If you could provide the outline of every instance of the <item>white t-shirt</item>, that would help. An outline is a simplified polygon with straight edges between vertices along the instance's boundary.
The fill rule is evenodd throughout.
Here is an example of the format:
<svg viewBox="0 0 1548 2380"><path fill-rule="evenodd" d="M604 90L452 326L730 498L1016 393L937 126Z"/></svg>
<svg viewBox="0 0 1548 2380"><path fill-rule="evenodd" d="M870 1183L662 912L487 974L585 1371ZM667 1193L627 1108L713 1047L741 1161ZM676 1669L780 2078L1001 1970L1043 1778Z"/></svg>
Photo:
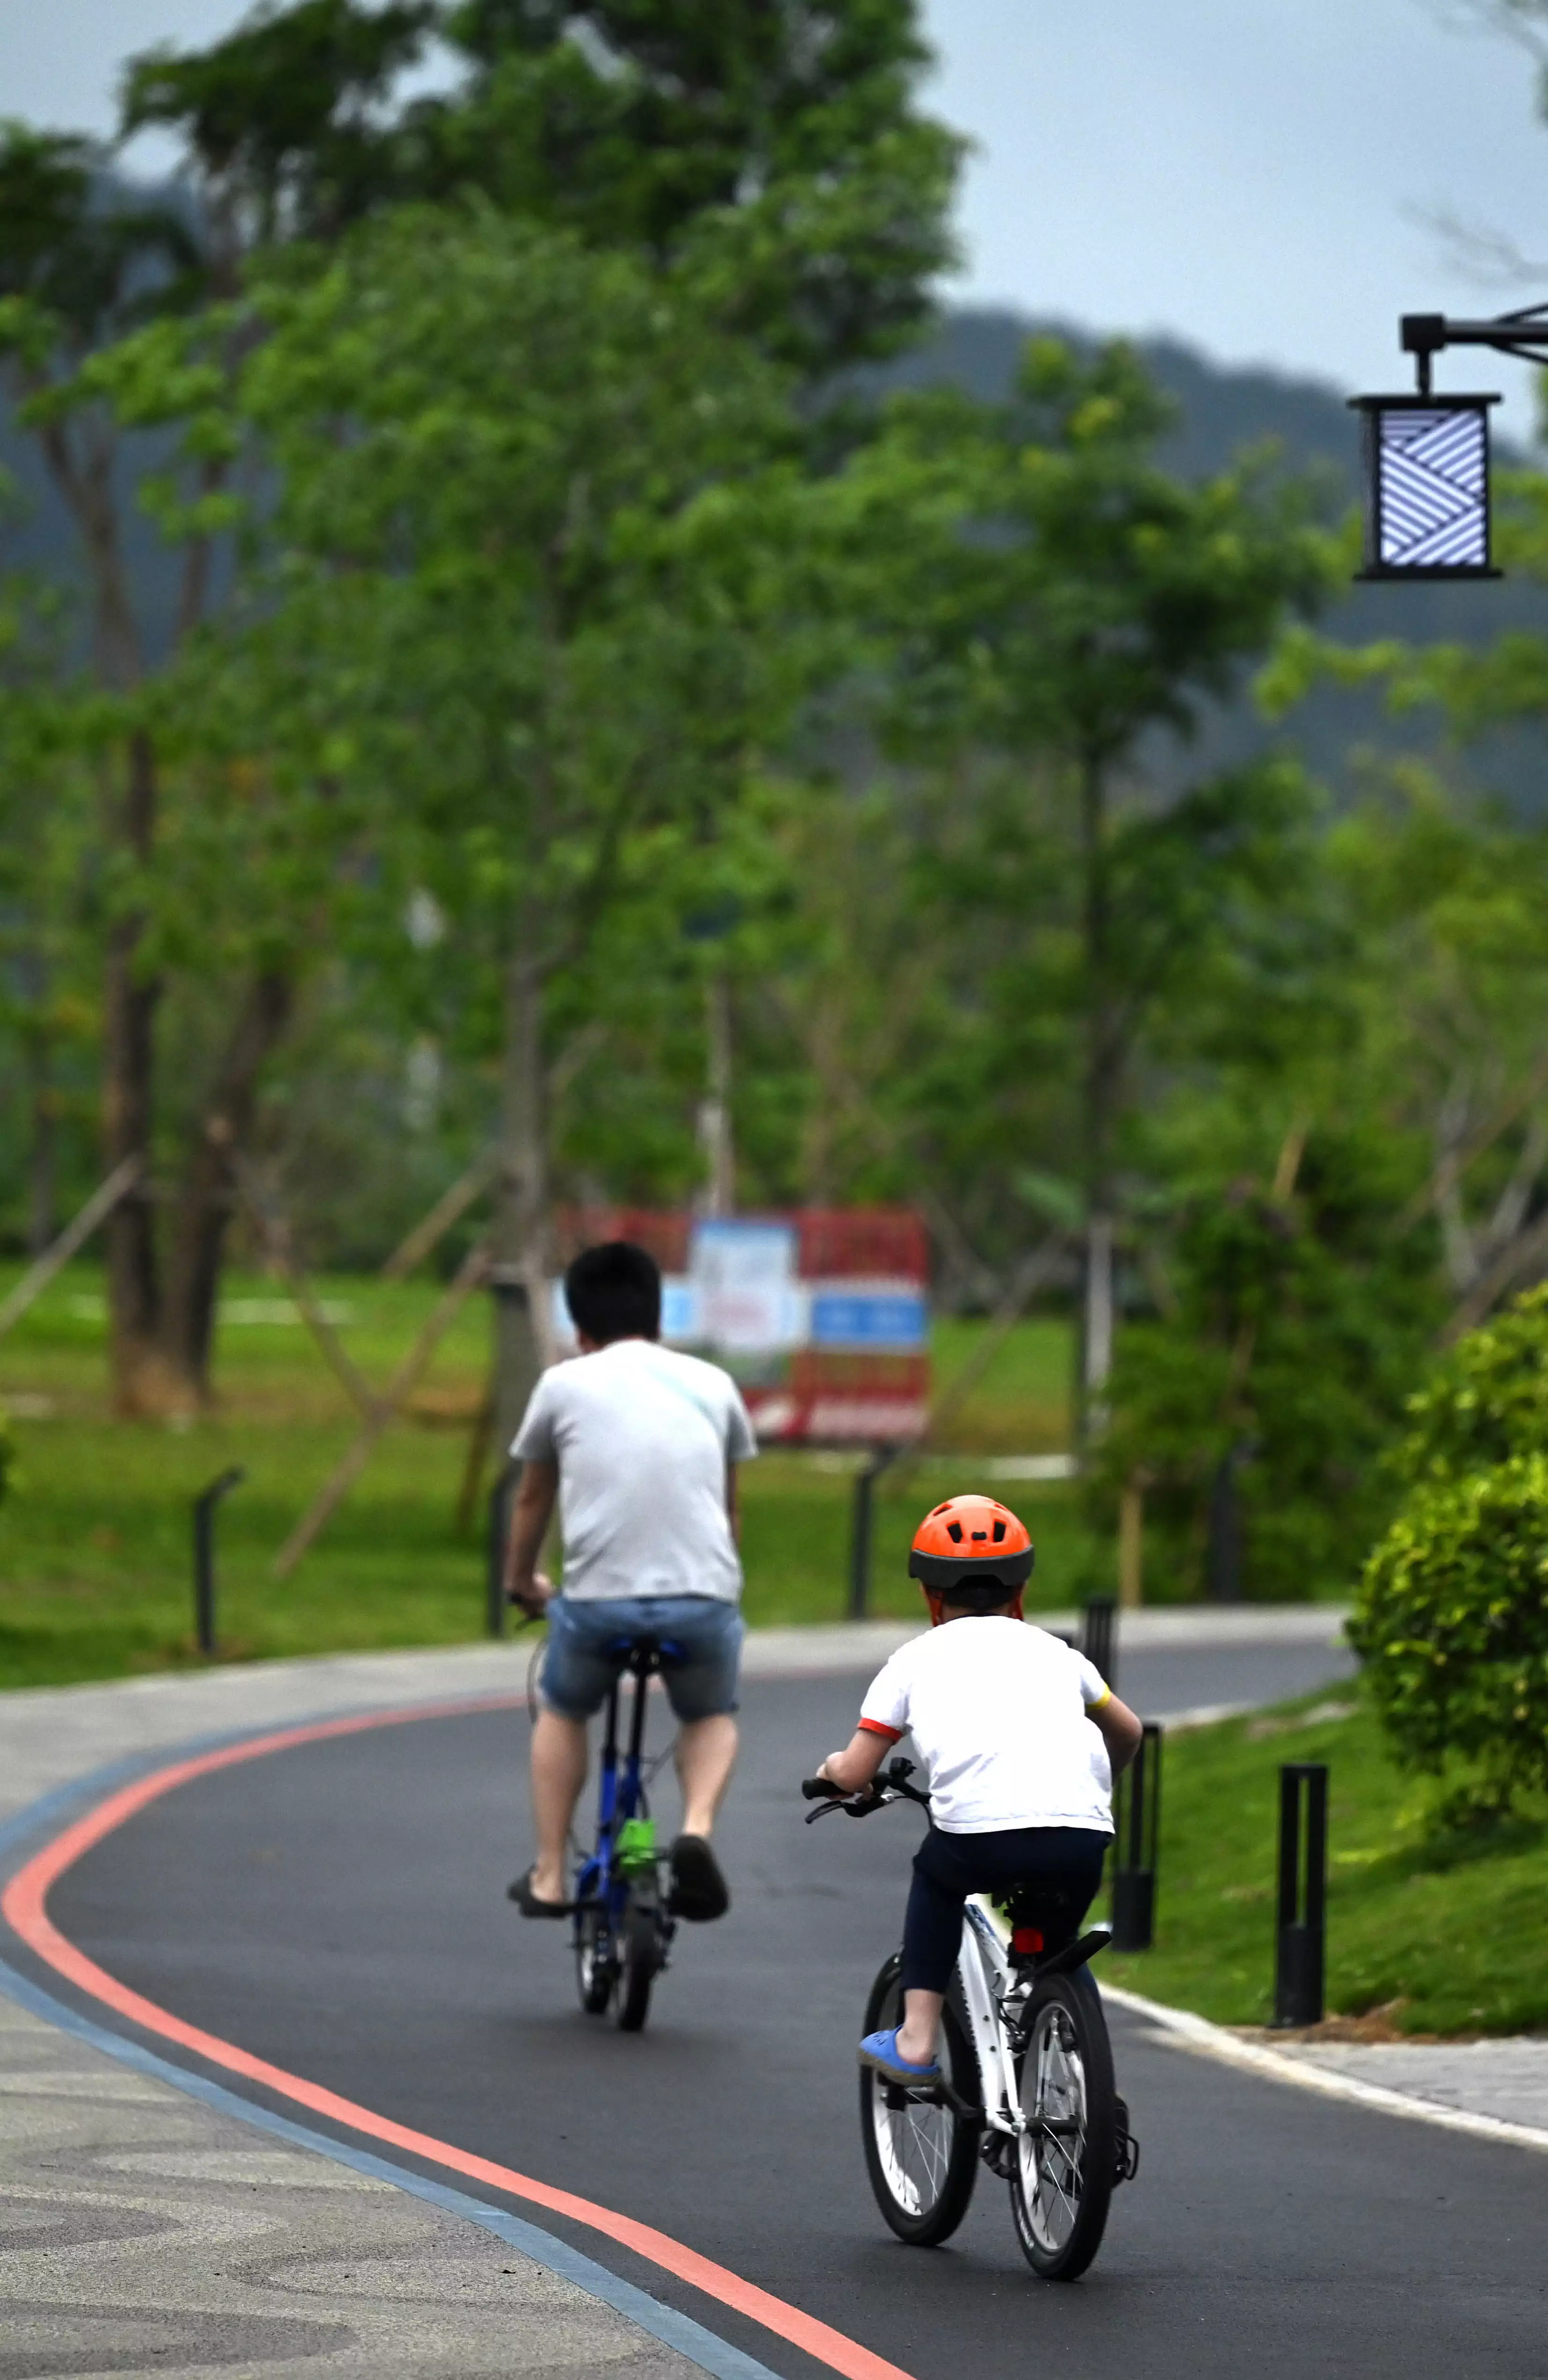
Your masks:
<svg viewBox="0 0 1548 2380"><path fill-rule="evenodd" d="M1068 1827L1111 1834L1111 1773L1105 1742L1085 1714L1108 1699L1110 1692L1093 1664L1050 1633L1012 1618L964 1616L951 1620L904 1645L887 1663L865 1695L860 1725L895 1740L911 1733L928 1773L933 1824L944 1832L969 1834L1028 1828Z"/></svg>
<svg viewBox="0 0 1548 2380"><path fill-rule="evenodd" d="M568 1600L695 1596L737 1602L743 1572L726 1509L726 1465L756 1455L756 1439L736 1385L720 1367L643 1339L630 1337L555 1365L541 1375L511 1450L514 1458L558 1463L563 1559L562 1592Z"/></svg>

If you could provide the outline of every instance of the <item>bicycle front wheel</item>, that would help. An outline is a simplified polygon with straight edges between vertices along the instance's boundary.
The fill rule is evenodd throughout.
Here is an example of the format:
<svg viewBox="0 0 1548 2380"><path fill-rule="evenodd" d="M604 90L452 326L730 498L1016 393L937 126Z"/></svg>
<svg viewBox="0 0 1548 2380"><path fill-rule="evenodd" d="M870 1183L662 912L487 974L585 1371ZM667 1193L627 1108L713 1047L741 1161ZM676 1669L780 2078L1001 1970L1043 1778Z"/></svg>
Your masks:
<svg viewBox="0 0 1548 2380"><path fill-rule="evenodd" d="M881 2214L895 2234L909 2244L935 2245L950 2237L965 2216L976 2176L979 2125L948 2103L890 2083L871 2069L862 2068L860 2077L861 2131L868 2175ZM944 2078L957 2099L972 2108L980 2103L977 2064L966 2034L955 1979L944 2010L938 2056ZM896 2026L901 2019L901 1961L896 1954L882 1967L870 1994L863 2027L865 2034Z"/></svg>
<svg viewBox="0 0 1548 2380"><path fill-rule="evenodd" d="M1116 2175L1118 2118L1111 2049L1095 1985L1084 1971L1072 1976L1054 1975L1034 1986L1026 2016L1026 2045L1020 2070L1021 2102L1028 2121L1010 2179L1013 2216L1018 2240L1034 2270L1048 2280L1073 2281L1087 2269L1102 2241Z"/></svg>

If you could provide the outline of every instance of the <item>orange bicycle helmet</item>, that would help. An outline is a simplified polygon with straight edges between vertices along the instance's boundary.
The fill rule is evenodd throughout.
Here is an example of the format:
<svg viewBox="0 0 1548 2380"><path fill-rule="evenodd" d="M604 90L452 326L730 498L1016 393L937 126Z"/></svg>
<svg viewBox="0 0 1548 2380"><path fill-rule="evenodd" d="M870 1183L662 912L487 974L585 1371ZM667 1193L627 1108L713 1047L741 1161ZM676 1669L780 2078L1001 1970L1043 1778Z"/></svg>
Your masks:
<svg viewBox="0 0 1548 2380"><path fill-rule="evenodd" d="M913 1536L908 1572L921 1583L936 1617L942 1598L994 1602L1016 1599L1034 1566L1034 1549L1028 1532L1019 1517L995 1499L969 1493L949 1499L929 1512Z"/></svg>

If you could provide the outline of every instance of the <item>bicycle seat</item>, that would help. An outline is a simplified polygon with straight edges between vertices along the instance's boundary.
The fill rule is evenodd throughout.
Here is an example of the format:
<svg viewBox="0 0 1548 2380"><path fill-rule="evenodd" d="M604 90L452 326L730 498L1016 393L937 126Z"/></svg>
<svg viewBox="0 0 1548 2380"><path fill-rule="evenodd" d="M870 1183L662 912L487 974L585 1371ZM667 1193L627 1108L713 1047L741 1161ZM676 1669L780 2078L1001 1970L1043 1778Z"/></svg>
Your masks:
<svg viewBox="0 0 1548 2380"><path fill-rule="evenodd" d="M609 1641L603 1648L603 1658L627 1669L635 1675L647 1676L659 1670L682 1665L688 1658L684 1649L672 1639L645 1634L622 1634Z"/></svg>

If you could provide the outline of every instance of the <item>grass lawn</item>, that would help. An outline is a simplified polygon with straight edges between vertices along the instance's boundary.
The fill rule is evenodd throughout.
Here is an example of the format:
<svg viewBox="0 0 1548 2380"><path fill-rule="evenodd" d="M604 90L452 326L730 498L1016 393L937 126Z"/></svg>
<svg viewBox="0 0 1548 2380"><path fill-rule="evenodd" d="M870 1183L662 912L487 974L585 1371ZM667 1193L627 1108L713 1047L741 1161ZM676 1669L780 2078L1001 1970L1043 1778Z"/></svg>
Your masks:
<svg viewBox="0 0 1548 2380"><path fill-rule="evenodd" d="M1421 1816L1435 1791L1399 1773L1386 1757L1375 1722L1351 1686L1263 1715L1179 1735L1166 1747L1155 1949L1142 1955L1101 1960L1102 1973L1131 1988L1227 2023L1264 2024L1272 2018L1278 1766L1282 1761L1325 1760L1331 1768L1328 1937L1328 2011L1368 2020L1371 2036L1502 2034L1548 2026L1548 1811L1542 1807L1470 1841L1429 1840Z"/></svg>
<svg viewBox="0 0 1548 2380"><path fill-rule="evenodd" d="M220 1509L220 1628L229 1658L466 1641L482 1629L484 1585L480 1530L458 1534L454 1511L487 1360L488 1314L472 1299L443 1343L408 1416L387 1432L364 1475L292 1580L272 1577L273 1553L354 1438L353 1410L273 1282L239 1275L228 1281L217 1353L218 1412L184 1428L114 1423L106 1411L103 1284L98 1268L71 1266L0 1345L0 1407L10 1413L20 1462L16 1493L0 1510L0 1684L23 1685L129 1673L191 1660L189 1500L220 1469L238 1463L248 1477ZM839 1619L845 1607L853 1464L831 1458L773 1452L744 1473L747 1614L755 1624ZM986 1453L1052 1451L1067 1441L1070 1335L1058 1321L1033 1320L1012 1332L956 1419L952 1443ZM439 1293L432 1282L393 1284L350 1275L316 1284L347 1347L368 1378L383 1381L411 1343ZM903 1564L920 1510L951 1490L994 1485L967 1455L938 1457L877 1494L874 1609L886 1614L917 1608ZM1001 1490L1025 1512L1040 1548L1035 1586L1043 1608L1072 1602L1111 1558L1086 1527L1069 1487L1016 1481ZM983 1326L949 1321L937 1330L937 1376L944 1380L972 1354ZM0 1267L0 1296L19 1274Z"/></svg>

